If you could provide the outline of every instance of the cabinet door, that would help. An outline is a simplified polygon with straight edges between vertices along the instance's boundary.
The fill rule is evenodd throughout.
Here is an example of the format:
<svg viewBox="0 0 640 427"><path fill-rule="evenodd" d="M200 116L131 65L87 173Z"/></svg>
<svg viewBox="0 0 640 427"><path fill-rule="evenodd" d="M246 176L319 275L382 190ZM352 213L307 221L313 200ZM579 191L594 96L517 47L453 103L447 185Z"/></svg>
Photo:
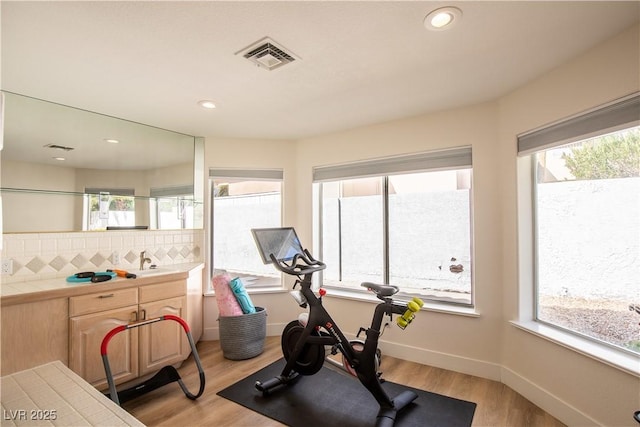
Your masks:
<svg viewBox="0 0 640 427"><path fill-rule="evenodd" d="M108 388L100 348L103 339L108 332L117 326L126 324L136 318L138 307L136 305L70 318L70 340L69 367L93 386L101 390ZM109 343L107 351L110 367L114 380L118 384L138 377L138 332L135 328L123 331L114 336Z"/></svg>
<svg viewBox="0 0 640 427"><path fill-rule="evenodd" d="M140 375L157 371L165 366L174 364L182 361L188 357L190 349L187 337L181 325L171 320L166 320L138 327L139 333ZM167 314L172 314L180 317L184 316L186 304L186 296L173 298L141 304L140 309L141 319L152 319Z"/></svg>

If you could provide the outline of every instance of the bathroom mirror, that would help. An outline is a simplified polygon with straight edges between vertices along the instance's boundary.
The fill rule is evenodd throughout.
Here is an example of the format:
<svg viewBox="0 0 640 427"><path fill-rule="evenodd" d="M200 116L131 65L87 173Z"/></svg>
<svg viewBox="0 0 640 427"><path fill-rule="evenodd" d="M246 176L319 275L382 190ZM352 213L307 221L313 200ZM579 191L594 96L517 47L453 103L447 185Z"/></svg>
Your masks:
<svg viewBox="0 0 640 427"><path fill-rule="evenodd" d="M2 200L4 233L144 229L202 228L202 187L194 176L204 169L196 163L203 160L203 140L195 137L9 92L3 92L3 148L0 152L0 189Z"/></svg>

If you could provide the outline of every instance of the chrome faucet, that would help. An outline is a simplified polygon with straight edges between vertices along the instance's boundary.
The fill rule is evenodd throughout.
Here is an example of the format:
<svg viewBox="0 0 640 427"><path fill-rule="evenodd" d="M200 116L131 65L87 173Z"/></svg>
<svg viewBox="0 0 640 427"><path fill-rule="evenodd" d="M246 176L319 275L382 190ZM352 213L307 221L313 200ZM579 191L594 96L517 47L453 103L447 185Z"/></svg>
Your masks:
<svg viewBox="0 0 640 427"><path fill-rule="evenodd" d="M152 262L150 258L146 257L145 258L146 251L142 251L140 254L140 268L138 269L143 270L144 268L144 264L146 263L150 263Z"/></svg>

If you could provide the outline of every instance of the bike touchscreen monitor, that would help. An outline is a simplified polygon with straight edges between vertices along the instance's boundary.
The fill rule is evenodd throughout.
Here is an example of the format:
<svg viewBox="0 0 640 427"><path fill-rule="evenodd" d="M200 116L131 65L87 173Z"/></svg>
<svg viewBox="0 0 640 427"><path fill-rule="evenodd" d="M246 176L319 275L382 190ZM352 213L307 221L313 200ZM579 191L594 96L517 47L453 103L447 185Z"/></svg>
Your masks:
<svg viewBox="0 0 640 427"><path fill-rule="evenodd" d="M251 229L255 241L264 264L268 264L272 263L270 256L272 253L278 261L290 261L297 254L303 254L303 249L296 233L293 227L286 227L282 228L273 228Z"/></svg>

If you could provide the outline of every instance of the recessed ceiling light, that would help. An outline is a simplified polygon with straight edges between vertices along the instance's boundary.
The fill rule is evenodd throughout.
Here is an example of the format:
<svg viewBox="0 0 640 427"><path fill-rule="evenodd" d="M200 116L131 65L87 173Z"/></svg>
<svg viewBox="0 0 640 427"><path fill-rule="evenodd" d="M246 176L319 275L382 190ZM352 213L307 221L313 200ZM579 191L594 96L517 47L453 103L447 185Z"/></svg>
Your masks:
<svg viewBox="0 0 640 427"><path fill-rule="evenodd" d="M197 103L202 107L208 109L215 109L216 107L216 106L214 102L209 100L202 100Z"/></svg>
<svg viewBox="0 0 640 427"><path fill-rule="evenodd" d="M63 157L53 157L54 160L60 161L64 161L67 159Z"/></svg>
<svg viewBox="0 0 640 427"><path fill-rule="evenodd" d="M455 24L462 16L462 12L460 9L453 7L442 7L434 10L427 15L424 20L424 24L427 29L435 31L441 31L452 28Z"/></svg>
<svg viewBox="0 0 640 427"><path fill-rule="evenodd" d="M118 144L120 141L116 139L105 139L106 142L114 144Z"/></svg>

